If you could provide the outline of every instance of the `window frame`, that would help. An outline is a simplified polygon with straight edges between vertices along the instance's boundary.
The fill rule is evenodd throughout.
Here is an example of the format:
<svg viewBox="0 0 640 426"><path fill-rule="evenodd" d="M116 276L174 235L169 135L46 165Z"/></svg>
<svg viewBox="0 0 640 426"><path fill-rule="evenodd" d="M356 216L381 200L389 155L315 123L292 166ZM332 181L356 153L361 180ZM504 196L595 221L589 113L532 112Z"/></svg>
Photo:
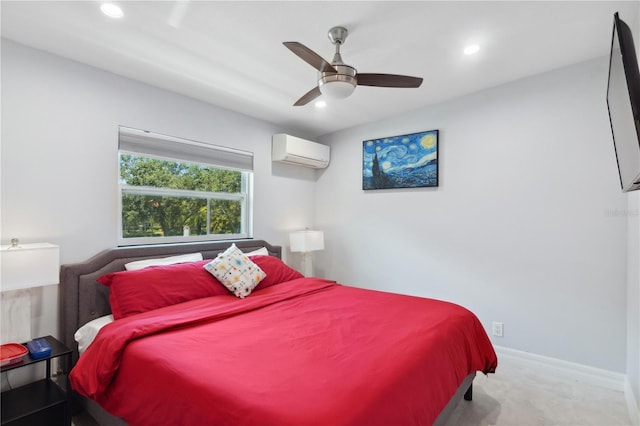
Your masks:
<svg viewBox="0 0 640 426"><path fill-rule="evenodd" d="M200 148L209 148L213 151L220 150L225 156L229 153L243 155L250 157L251 166L250 170L233 167L225 167L219 164L210 164L206 162L187 160L160 155L156 152L149 154L144 153L144 147L133 150L121 148L122 143L119 144L117 165L118 191L118 230L117 234L118 246L125 246L159 244L166 244L253 238L253 153L183 139L120 126L119 131L119 139L121 143L123 133L132 134L136 137L147 137L165 142L169 141L175 146L180 143L187 145L197 144ZM209 200L218 200L241 201L241 232L230 234L185 235L153 237L134 237L124 238L123 233L123 196L127 193L132 194L202 198L207 200L207 206L209 206ZM166 161L186 163L221 169L236 171L241 173L241 193L233 193L202 191L131 185L123 184L120 176L121 154L125 154ZM207 207L207 233L210 229L210 211Z"/></svg>

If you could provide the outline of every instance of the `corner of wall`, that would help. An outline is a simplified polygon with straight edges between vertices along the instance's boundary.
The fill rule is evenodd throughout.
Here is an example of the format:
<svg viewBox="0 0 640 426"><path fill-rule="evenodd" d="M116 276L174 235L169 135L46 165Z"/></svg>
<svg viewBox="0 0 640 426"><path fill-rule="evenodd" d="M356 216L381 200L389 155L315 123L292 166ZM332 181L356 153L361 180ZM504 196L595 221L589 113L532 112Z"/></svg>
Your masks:
<svg viewBox="0 0 640 426"><path fill-rule="evenodd" d="M635 395L628 377L627 377L625 381L624 388L624 393L631 422L631 425L636 426L640 426L640 409L637 403L637 396Z"/></svg>

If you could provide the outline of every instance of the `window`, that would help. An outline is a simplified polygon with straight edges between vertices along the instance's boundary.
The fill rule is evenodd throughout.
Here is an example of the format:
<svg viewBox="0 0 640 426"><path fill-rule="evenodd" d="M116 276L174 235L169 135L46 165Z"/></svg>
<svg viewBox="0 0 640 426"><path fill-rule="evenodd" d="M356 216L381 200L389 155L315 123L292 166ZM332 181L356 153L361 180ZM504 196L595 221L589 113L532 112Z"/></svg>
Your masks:
<svg viewBox="0 0 640 426"><path fill-rule="evenodd" d="M251 237L251 197L253 161L253 153L156 134L120 126L119 135L119 188L120 192L119 243L123 245L243 238Z"/></svg>

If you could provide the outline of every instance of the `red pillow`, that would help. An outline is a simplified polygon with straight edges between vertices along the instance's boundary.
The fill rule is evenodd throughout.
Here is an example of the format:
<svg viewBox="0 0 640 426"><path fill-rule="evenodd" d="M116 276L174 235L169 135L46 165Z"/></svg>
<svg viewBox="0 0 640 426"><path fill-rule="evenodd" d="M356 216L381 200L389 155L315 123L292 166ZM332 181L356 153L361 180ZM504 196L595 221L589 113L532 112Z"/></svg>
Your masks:
<svg viewBox="0 0 640 426"><path fill-rule="evenodd" d="M138 270L115 272L100 277L97 281L110 288L110 302L114 319L117 319L159 308L200 298L221 295L229 295L228 290L202 267L211 260L190 262L161 266L153 266Z"/></svg>
<svg viewBox="0 0 640 426"><path fill-rule="evenodd" d="M259 283L253 291L258 290L287 281L304 277L302 274L288 266L277 257L260 255L253 256L249 258L266 273L266 277Z"/></svg>

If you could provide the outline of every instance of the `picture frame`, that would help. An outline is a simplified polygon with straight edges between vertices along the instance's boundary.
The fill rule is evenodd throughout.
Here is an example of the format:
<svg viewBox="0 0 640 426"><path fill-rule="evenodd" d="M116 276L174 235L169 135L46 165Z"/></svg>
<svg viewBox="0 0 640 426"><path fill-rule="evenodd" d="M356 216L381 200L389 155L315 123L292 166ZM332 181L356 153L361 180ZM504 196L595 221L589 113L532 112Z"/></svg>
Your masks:
<svg viewBox="0 0 640 426"><path fill-rule="evenodd" d="M437 129L427 131L363 141L362 190L437 187L439 178L438 156L439 144L439 131Z"/></svg>

